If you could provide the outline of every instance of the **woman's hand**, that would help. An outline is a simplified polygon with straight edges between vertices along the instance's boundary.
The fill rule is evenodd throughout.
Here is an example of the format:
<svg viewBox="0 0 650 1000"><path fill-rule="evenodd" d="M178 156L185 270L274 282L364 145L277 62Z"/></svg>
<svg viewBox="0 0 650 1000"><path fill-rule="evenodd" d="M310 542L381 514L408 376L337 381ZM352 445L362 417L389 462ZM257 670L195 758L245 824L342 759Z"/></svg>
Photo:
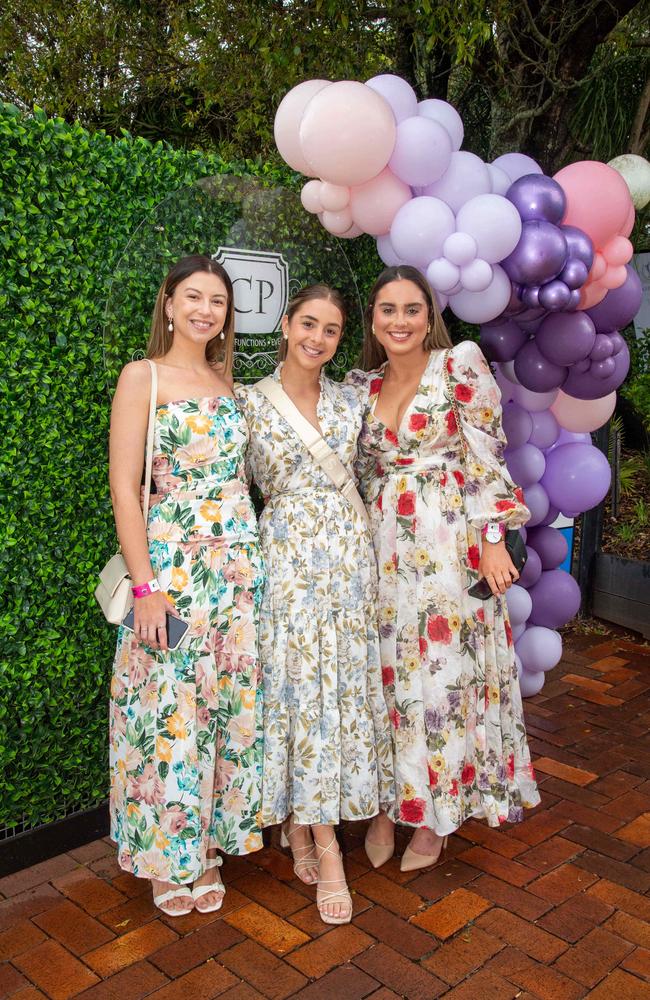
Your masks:
<svg viewBox="0 0 650 1000"><path fill-rule="evenodd" d="M504 594L511 585L518 580L519 575L508 553L504 540L494 543L483 539L482 550L478 570L480 576L487 580L493 595Z"/></svg>
<svg viewBox="0 0 650 1000"><path fill-rule="evenodd" d="M166 613L178 616L173 603L163 591L157 591L149 595L141 598L136 598L134 604L134 634L136 638L151 648L167 651L168 647L168 642L166 624Z"/></svg>

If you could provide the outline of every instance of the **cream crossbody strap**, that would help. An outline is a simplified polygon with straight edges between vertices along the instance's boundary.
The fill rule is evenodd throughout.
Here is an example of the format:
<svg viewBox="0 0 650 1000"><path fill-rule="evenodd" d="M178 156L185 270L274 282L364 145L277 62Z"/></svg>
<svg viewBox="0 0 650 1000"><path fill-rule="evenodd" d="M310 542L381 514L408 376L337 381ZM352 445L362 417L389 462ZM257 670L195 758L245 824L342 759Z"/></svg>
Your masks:
<svg viewBox="0 0 650 1000"><path fill-rule="evenodd" d="M369 519L365 506L352 478L343 464L318 431L300 412L279 382L268 376L255 385L294 430L314 459L345 498L355 509L367 527L369 527Z"/></svg>
<svg viewBox="0 0 650 1000"><path fill-rule="evenodd" d="M158 379L156 365L152 360L146 359L150 367L151 373L151 381L148 424L146 444L145 467L145 475L143 505L143 514L145 525L147 525L150 497L153 455L155 421Z"/></svg>

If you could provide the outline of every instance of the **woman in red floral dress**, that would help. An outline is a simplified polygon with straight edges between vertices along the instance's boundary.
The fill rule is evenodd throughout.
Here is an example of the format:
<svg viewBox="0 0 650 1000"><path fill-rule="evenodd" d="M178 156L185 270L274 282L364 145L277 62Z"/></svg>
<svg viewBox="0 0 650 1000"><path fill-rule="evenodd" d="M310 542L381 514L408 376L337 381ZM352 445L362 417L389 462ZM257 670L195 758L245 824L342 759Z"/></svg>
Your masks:
<svg viewBox="0 0 650 1000"><path fill-rule="evenodd" d="M358 473L371 518L380 579L378 604L384 689L395 739L396 803L393 813L373 819L365 844L370 858L377 867L394 851L394 821L417 828L402 860L402 871L428 866L438 861L446 837L470 817L484 817L491 826L523 819L523 809L539 802L528 750L505 591L518 577L502 539L504 528L522 526L530 515L504 464L499 390L477 344L467 341L453 347L427 283L416 269L402 266L384 271L372 290L367 309L363 364L368 371L354 371L347 377L365 397L365 418L359 441ZM443 371L445 362L468 450L466 463ZM484 602L468 595L468 588L485 575L495 596Z"/></svg>

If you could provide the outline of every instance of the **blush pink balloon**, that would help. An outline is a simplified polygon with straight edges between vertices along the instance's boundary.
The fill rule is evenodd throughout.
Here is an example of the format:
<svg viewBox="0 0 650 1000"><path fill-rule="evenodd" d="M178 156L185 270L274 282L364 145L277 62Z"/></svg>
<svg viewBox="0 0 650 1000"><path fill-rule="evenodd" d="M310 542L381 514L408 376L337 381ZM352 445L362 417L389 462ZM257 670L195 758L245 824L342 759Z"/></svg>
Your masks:
<svg viewBox="0 0 650 1000"><path fill-rule="evenodd" d="M348 187L337 185L327 182L322 182L320 190L320 200L324 210L334 212L339 212L348 206L350 199L350 191Z"/></svg>
<svg viewBox="0 0 650 1000"><path fill-rule="evenodd" d="M352 215L349 208L345 208L338 212L324 211L319 217L323 226L326 230L334 235L342 235L352 227L353 223Z"/></svg>
<svg viewBox="0 0 650 1000"><path fill-rule="evenodd" d="M396 127L394 115L388 103L377 93L363 84L355 81L340 81L331 84L315 94L306 106L299 128L300 146L305 159L315 174L334 184L351 186L363 184L378 174L388 163L395 143Z"/></svg>
<svg viewBox="0 0 650 1000"><path fill-rule="evenodd" d="M567 209L563 224L575 226L587 233L597 249L604 247L613 237L620 234L624 229L632 202L627 184L618 172L604 163L594 161L579 161L563 168L553 176L563 189L567 198Z"/></svg>
<svg viewBox="0 0 650 1000"><path fill-rule="evenodd" d="M615 267L627 264L630 261L633 254L633 244L625 237L619 235L610 240L602 249L601 252L608 265Z"/></svg>
<svg viewBox="0 0 650 1000"><path fill-rule="evenodd" d="M607 290L609 290L620 287L625 281L627 277L627 271L625 265L614 266L609 265L605 274L601 279L600 284Z"/></svg>
<svg viewBox="0 0 650 1000"><path fill-rule="evenodd" d="M305 158L300 145L299 128L306 106L315 95L330 85L330 81L316 79L303 82L290 90L281 101L276 113L274 123L274 136L278 151L288 165L294 169L308 176L318 176L318 171L313 170Z"/></svg>
<svg viewBox="0 0 650 1000"><path fill-rule="evenodd" d="M586 310L596 305L602 301L607 293L607 290L600 280L586 284L580 291L579 310Z"/></svg>
<svg viewBox="0 0 650 1000"><path fill-rule="evenodd" d="M337 234L341 239L350 239L354 238L363 234L363 230L354 223L350 228L343 233Z"/></svg>
<svg viewBox="0 0 650 1000"><path fill-rule="evenodd" d="M320 180L309 180L303 187L301 191L301 202L306 211L312 214L318 214L324 211L324 207L320 198L322 183Z"/></svg>
<svg viewBox="0 0 650 1000"><path fill-rule="evenodd" d="M353 188L350 197L350 207L354 221L363 231L371 235L380 236L388 233L397 211L411 199L411 192L409 187L392 173L389 168L385 168L375 177L364 184Z"/></svg>
<svg viewBox="0 0 650 1000"><path fill-rule="evenodd" d="M616 395L615 391L604 397L593 400L583 400L574 398L559 390L556 399L550 408L560 427L572 432L593 432L605 424L613 414L616 404Z"/></svg>

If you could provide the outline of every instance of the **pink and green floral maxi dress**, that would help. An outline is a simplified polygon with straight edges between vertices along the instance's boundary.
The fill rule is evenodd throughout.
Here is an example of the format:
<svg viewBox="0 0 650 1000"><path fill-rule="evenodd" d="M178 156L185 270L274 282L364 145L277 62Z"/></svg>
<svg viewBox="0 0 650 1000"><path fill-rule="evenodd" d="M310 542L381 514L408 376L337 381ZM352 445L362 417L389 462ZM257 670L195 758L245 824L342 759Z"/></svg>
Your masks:
<svg viewBox="0 0 650 1000"><path fill-rule="evenodd" d="M110 723L111 835L117 842L120 866L138 876L180 883L194 881L205 870L206 852L213 847L237 856L262 848L260 827L262 743L262 711L257 648L257 627L264 577L255 516L244 475L244 454L248 439L247 426L233 398L223 396L170 402L156 409L153 473L156 488L148 518L149 552L156 577L190 627L177 651L157 652L135 640L131 631L120 629L112 679Z"/></svg>
<svg viewBox="0 0 650 1000"><path fill-rule="evenodd" d="M504 522L510 527L522 526L529 516L521 491L513 485L501 457L505 442L501 426L500 393L480 349L470 341L455 346L448 357L450 379L470 454L465 465L454 413L446 393L442 370L444 351L433 351L414 397L395 435L374 414L384 372L352 372L347 378L366 394L365 418L359 441L359 473L370 516L379 570L379 621L383 683L392 726L395 755L396 803L392 818L401 823L432 828L439 836L449 834L470 817L484 817L491 826L522 819L524 809L540 802L527 745L513 644L505 599L492 598L484 602L469 596L468 589L478 578L480 528L488 521Z"/></svg>

